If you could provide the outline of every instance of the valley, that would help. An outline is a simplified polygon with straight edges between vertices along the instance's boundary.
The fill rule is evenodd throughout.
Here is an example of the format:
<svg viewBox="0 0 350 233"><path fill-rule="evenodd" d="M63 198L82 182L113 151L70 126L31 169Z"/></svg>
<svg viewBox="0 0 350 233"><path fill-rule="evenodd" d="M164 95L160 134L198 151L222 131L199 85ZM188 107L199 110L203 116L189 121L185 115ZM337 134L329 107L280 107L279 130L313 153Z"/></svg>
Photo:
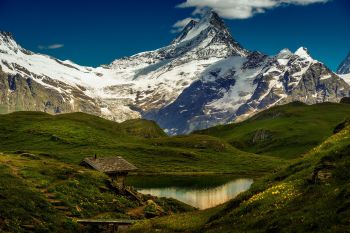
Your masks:
<svg viewBox="0 0 350 233"><path fill-rule="evenodd" d="M350 143L349 138L349 123L342 125L341 131L328 138L322 143L309 151L299 158L291 160L289 165L278 171L272 172L268 175L256 180L248 191L241 194L237 197L221 206L203 211L180 214L153 220L148 220L135 224L128 232L215 232L324 232L345 232L349 230L349 219L350 215L349 208L349 150Z"/></svg>
<svg viewBox="0 0 350 233"><path fill-rule="evenodd" d="M347 57L349 33L347 29L349 3L344 0L301 0L229 1L225 0L133 1L62 1L54 5L49 1L0 1L0 179L0 233L219 233L350 232L350 52ZM193 9L185 14L185 8ZM340 57L345 58L338 66Z"/></svg>
<svg viewBox="0 0 350 233"><path fill-rule="evenodd" d="M6 177L0 192L0 208L19 212L14 216L22 216L20 221L11 217L14 212L2 213L0 228L7 231L44 229L54 232L62 230L69 232L76 232L82 229L75 221L80 218L108 219L112 218L133 219L142 219L151 215L138 211L134 213L132 209L149 209L128 195L116 193L109 185L109 178L104 174L78 166L83 158L91 156L96 153L99 157L121 156L136 165L139 169L136 174L129 175L127 185L133 186L142 193L179 198L204 210L192 212L194 208L173 199L159 198L144 195L145 200L153 200L162 212L155 211L152 216L168 216L140 222L131 227L130 232L152 232L156 229L161 232L196 231L220 232L231 220L224 218L229 213L234 213L250 203L256 195L267 206L280 205L281 212L288 203L294 201L294 196L284 202L283 195L301 195L300 187L315 183L321 190L324 181L310 181L306 179L319 179L317 166L324 166L327 170L329 165L316 165L325 163L323 157L333 161L329 153L339 147L347 145L347 126L340 124L349 117L350 105L330 103L318 104L309 106L297 102L269 109L243 122L225 126L220 126L182 136L167 136L154 122L146 120L132 120L118 123L83 113L75 113L56 115L38 112L17 112L0 116L0 127L1 133L0 148L2 153L0 157L2 177ZM235 193L231 198L242 192L233 200L215 207L210 208L199 205L201 198L226 196L230 189ZM246 184L245 188L237 190L236 186L226 186L231 182L243 178L255 180L250 189L244 192L250 185ZM264 137L256 136L254 129L276 132L268 137L270 147L263 147ZM286 153L281 149L287 141L298 149ZM246 222L241 219L239 232L258 223ZM268 198L276 192L283 196L278 203ZM18 188L28 192L25 199L16 193ZM188 200L189 195L197 195L197 203ZM346 128L332 137L335 127L339 130ZM22 203L26 199L31 200L32 205ZM296 119L302 119L303 124L298 125ZM329 182L339 178L332 175ZM53 221L43 215L61 220ZM216 228L215 222L220 222L220 229ZM202 192L201 183L204 189L213 191ZM219 193L219 189L225 189L224 193ZM337 182L331 185L337 186L341 183ZM314 168L317 175L312 176ZM251 147L245 147L245 142Z"/></svg>

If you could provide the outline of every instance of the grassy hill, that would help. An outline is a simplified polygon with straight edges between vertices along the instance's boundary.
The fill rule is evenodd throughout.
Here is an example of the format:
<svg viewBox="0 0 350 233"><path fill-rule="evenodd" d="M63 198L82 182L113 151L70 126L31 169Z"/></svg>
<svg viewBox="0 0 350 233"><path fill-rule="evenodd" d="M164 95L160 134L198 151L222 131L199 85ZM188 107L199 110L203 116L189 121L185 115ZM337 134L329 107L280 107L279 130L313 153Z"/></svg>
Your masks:
<svg viewBox="0 0 350 233"><path fill-rule="evenodd" d="M237 148L247 152L284 158L294 158L299 156L316 146L332 134L335 126L350 116L350 104L325 103L312 105L308 105L296 102L285 105L273 107L258 114L247 120L240 123L219 126L196 132L193 134L210 135L222 139Z"/></svg>
<svg viewBox="0 0 350 233"><path fill-rule="evenodd" d="M55 116L39 112L17 112L0 116L0 231L9 232L73 232L82 231L81 227L73 220L77 218L131 218L129 211L137 210L141 207L148 211L153 208L143 207L133 198L116 193L114 189L110 187L107 176L98 172L79 166L82 158L96 154L100 156L111 156L120 155L136 165L141 173L193 174L232 173L254 177L268 172L284 164L282 160L252 154L240 151L224 141L214 137L205 135L196 135L172 137L167 137L164 133L154 122L143 120L132 120L121 123L117 123L93 116L81 113L64 114ZM161 207L165 214L188 211L193 208L173 200L159 198L154 200L157 205Z"/></svg>
<svg viewBox="0 0 350 233"><path fill-rule="evenodd" d="M58 160L37 156L32 154L24 153L19 155L14 155L0 154L0 232L81 232L82 226L78 225L74 219L81 218L117 218L128 219L136 217L129 214L131 210L145 207L137 200L131 196L121 194L111 187L107 176L101 173L76 165L69 164L57 161ZM172 199L158 198L154 198L143 196L144 201L152 199L163 210L162 214L166 214L193 210L193 208ZM136 218L144 218L142 215Z"/></svg>
<svg viewBox="0 0 350 233"><path fill-rule="evenodd" d="M346 126L342 131L332 136L284 169L267 176L255 182L251 189L224 205L211 209L150 220L136 224L129 232L206 232L210 233L227 232L350 232L350 169L350 126Z"/></svg>
<svg viewBox="0 0 350 233"><path fill-rule="evenodd" d="M83 113L62 114L54 116L39 112L17 112L0 116L0 231L11 232L76 232L82 229L71 219L78 218L131 218L128 211L140 207L140 203L129 197L118 194L109 186L106 175L78 166L82 159L95 154L99 156L122 156L137 166L140 173L175 174L200 174L229 173L249 177L261 177L264 173L269 175L257 180L249 190L228 203L208 210L177 214L145 221L135 225L129 232L214 232L314 232L325 231L343 232L348 227L350 200L349 175L350 157L350 127L347 123L339 124L350 115L350 105L328 103L309 106L298 103L293 103L283 106L274 107L240 123L216 127L185 136L168 137L154 122L145 120L132 120L121 123L117 123ZM192 209L172 200L156 199L157 204L163 208L166 213L187 211ZM331 136L336 125L338 133Z"/></svg>
<svg viewBox="0 0 350 233"><path fill-rule="evenodd" d="M0 115L0 151L10 154L18 152L29 152L42 157L55 159L62 162L73 164L79 164L83 158L96 154L100 156L122 156L137 166L140 173L233 173L252 176L256 176L276 168L283 164L281 160L263 156L259 156L238 150L226 142L215 137L204 135L195 135L172 137L167 137L161 129L152 121L140 120L132 120L121 123L112 122L98 117L82 113L65 114L54 116L39 112L16 112L5 115Z"/></svg>

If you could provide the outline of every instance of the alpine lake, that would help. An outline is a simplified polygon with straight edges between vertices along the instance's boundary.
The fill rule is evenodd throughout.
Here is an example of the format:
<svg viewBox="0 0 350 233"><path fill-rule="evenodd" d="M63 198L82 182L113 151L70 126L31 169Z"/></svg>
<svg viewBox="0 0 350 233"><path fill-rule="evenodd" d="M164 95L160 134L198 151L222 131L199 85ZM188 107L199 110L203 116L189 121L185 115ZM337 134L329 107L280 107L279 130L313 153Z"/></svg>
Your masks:
<svg viewBox="0 0 350 233"><path fill-rule="evenodd" d="M143 194L149 194L153 196L162 197L173 198L199 209L207 209L224 203L235 197L239 194L249 189L253 182L253 179L245 178L239 178L227 175L217 175L213 176L127 176L126 184L134 187L139 192Z"/></svg>

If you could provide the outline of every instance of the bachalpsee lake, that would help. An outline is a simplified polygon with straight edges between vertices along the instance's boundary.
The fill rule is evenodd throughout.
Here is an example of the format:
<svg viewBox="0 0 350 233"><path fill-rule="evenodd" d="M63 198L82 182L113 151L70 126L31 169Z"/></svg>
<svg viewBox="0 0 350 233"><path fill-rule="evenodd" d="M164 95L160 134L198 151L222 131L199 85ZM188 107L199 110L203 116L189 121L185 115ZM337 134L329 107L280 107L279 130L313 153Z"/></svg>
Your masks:
<svg viewBox="0 0 350 233"><path fill-rule="evenodd" d="M253 182L253 179L241 178L234 178L231 176L128 176L125 184L132 186L141 193L161 197L173 198L200 209L207 209L224 203L235 197L240 193L249 189Z"/></svg>

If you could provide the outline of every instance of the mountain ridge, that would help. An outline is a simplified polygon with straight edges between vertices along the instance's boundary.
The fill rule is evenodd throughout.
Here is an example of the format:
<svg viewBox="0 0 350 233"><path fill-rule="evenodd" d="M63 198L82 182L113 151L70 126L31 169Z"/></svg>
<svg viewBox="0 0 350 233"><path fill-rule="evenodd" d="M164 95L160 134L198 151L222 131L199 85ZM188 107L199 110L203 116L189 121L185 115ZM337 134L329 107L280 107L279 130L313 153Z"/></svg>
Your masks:
<svg viewBox="0 0 350 233"><path fill-rule="evenodd" d="M347 56L338 67L337 69L337 73L340 74L350 74L350 51Z"/></svg>
<svg viewBox="0 0 350 233"><path fill-rule="evenodd" d="M349 96L350 86L325 66L311 57L306 49L301 48L294 53L283 50L277 56L268 56L261 53L246 50L234 39L222 20L215 12L210 11L199 21L191 21L183 30L168 46L152 51L145 52L115 60L110 64L94 68L81 66L69 61L61 61L46 55L32 53L24 49L7 33L0 34L0 65L2 69L0 87L2 93L0 97L0 112L9 112L19 110L45 111L53 114L78 111L86 112L118 122L136 118L144 118L156 121L169 134L184 134L196 130L243 119L272 106L293 101L302 101L309 104L328 101L337 102L343 97Z"/></svg>

